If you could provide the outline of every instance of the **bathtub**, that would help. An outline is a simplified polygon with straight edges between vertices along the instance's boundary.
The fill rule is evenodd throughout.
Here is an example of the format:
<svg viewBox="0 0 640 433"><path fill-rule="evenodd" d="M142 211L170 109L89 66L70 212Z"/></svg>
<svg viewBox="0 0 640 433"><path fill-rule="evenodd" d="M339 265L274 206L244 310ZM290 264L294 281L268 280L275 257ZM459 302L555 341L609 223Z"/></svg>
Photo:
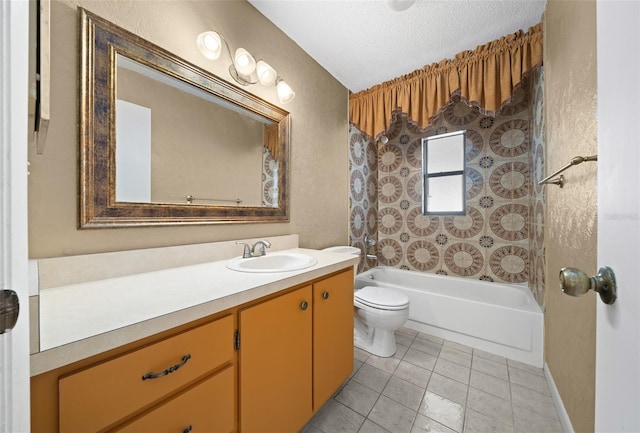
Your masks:
<svg viewBox="0 0 640 433"><path fill-rule="evenodd" d="M357 275L355 283L356 290L366 286L380 286L389 287L406 294L410 301L409 319L405 327L410 328L538 367L543 367L543 313L527 287L523 286L487 282L471 279L439 275L380 266Z"/></svg>

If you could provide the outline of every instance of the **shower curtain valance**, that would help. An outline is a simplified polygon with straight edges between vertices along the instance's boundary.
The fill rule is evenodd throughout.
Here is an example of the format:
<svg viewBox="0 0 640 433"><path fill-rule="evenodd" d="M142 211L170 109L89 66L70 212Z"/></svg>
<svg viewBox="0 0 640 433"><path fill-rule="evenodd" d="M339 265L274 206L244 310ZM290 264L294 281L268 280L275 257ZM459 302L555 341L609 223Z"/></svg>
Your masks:
<svg viewBox="0 0 640 433"><path fill-rule="evenodd" d="M446 107L453 95L460 94L461 98L471 105L478 106L483 114L492 115L508 102L519 85L524 75L542 63L542 23L530 28L526 34L522 30L477 47L474 51L465 51L457 54L454 59L447 59L428 65L411 73L380 84L350 96L349 105L350 122L372 138L385 131L394 111L400 110L405 113L420 127L427 127L432 121L433 117Z"/></svg>

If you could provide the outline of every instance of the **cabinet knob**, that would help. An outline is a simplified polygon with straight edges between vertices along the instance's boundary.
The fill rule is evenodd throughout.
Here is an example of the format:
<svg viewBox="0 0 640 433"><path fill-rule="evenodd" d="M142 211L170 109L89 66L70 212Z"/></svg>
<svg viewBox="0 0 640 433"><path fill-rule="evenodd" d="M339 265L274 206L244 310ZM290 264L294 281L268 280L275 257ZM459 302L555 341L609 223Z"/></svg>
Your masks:
<svg viewBox="0 0 640 433"><path fill-rule="evenodd" d="M327 299L329 298L329 293L328 291L324 291L322 294L322 298L326 300Z"/></svg>
<svg viewBox="0 0 640 433"><path fill-rule="evenodd" d="M183 433L188 433L192 431L192 425L190 425L185 428L184 427Z"/></svg>
<svg viewBox="0 0 640 433"><path fill-rule="evenodd" d="M303 310L306 310L308 307L308 302L306 301L302 301L301 306L300 304L300 308Z"/></svg>

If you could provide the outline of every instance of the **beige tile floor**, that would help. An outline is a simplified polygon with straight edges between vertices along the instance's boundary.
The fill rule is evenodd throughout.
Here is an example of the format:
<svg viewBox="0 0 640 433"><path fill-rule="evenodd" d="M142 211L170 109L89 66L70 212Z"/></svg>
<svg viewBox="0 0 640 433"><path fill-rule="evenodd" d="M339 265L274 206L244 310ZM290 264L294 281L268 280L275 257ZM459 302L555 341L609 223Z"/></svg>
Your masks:
<svg viewBox="0 0 640 433"><path fill-rule="evenodd" d="M424 433L479 433L483 432L526 433L562 432L562 428L542 370L534 367L406 328L396 331L397 353L393 358L381 358L356 348L354 372L340 390L328 401L305 427L301 433Z"/></svg>

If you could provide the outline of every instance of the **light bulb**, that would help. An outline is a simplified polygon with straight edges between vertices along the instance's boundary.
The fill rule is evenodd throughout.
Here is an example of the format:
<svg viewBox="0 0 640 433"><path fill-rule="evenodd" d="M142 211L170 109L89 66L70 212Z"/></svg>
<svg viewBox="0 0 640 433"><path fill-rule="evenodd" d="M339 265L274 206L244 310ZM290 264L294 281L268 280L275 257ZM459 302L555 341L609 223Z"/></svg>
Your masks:
<svg viewBox="0 0 640 433"><path fill-rule="evenodd" d="M285 81L281 80L277 82L276 88L279 99L282 104L285 104L291 101L295 98L295 93L289 85Z"/></svg>
<svg viewBox="0 0 640 433"><path fill-rule="evenodd" d="M204 44L208 49L213 51L217 50L220 45L218 41L213 35L209 34L206 34L204 38Z"/></svg>
<svg viewBox="0 0 640 433"><path fill-rule="evenodd" d="M256 68L258 79L262 85L267 86L273 85L275 83L277 76L277 72L268 64L264 60L259 60L257 63Z"/></svg>
<svg viewBox="0 0 640 433"><path fill-rule="evenodd" d="M237 72L242 75L247 76L251 75L254 71L256 67L256 63L254 58L246 50L242 48L238 48L235 53L234 62L235 67Z"/></svg>
<svg viewBox="0 0 640 433"><path fill-rule="evenodd" d="M205 31L207 32L200 33L197 38L197 46L200 51L202 55L211 60L215 60L219 58L221 54L221 50L222 46L221 39L220 35L214 31Z"/></svg>

